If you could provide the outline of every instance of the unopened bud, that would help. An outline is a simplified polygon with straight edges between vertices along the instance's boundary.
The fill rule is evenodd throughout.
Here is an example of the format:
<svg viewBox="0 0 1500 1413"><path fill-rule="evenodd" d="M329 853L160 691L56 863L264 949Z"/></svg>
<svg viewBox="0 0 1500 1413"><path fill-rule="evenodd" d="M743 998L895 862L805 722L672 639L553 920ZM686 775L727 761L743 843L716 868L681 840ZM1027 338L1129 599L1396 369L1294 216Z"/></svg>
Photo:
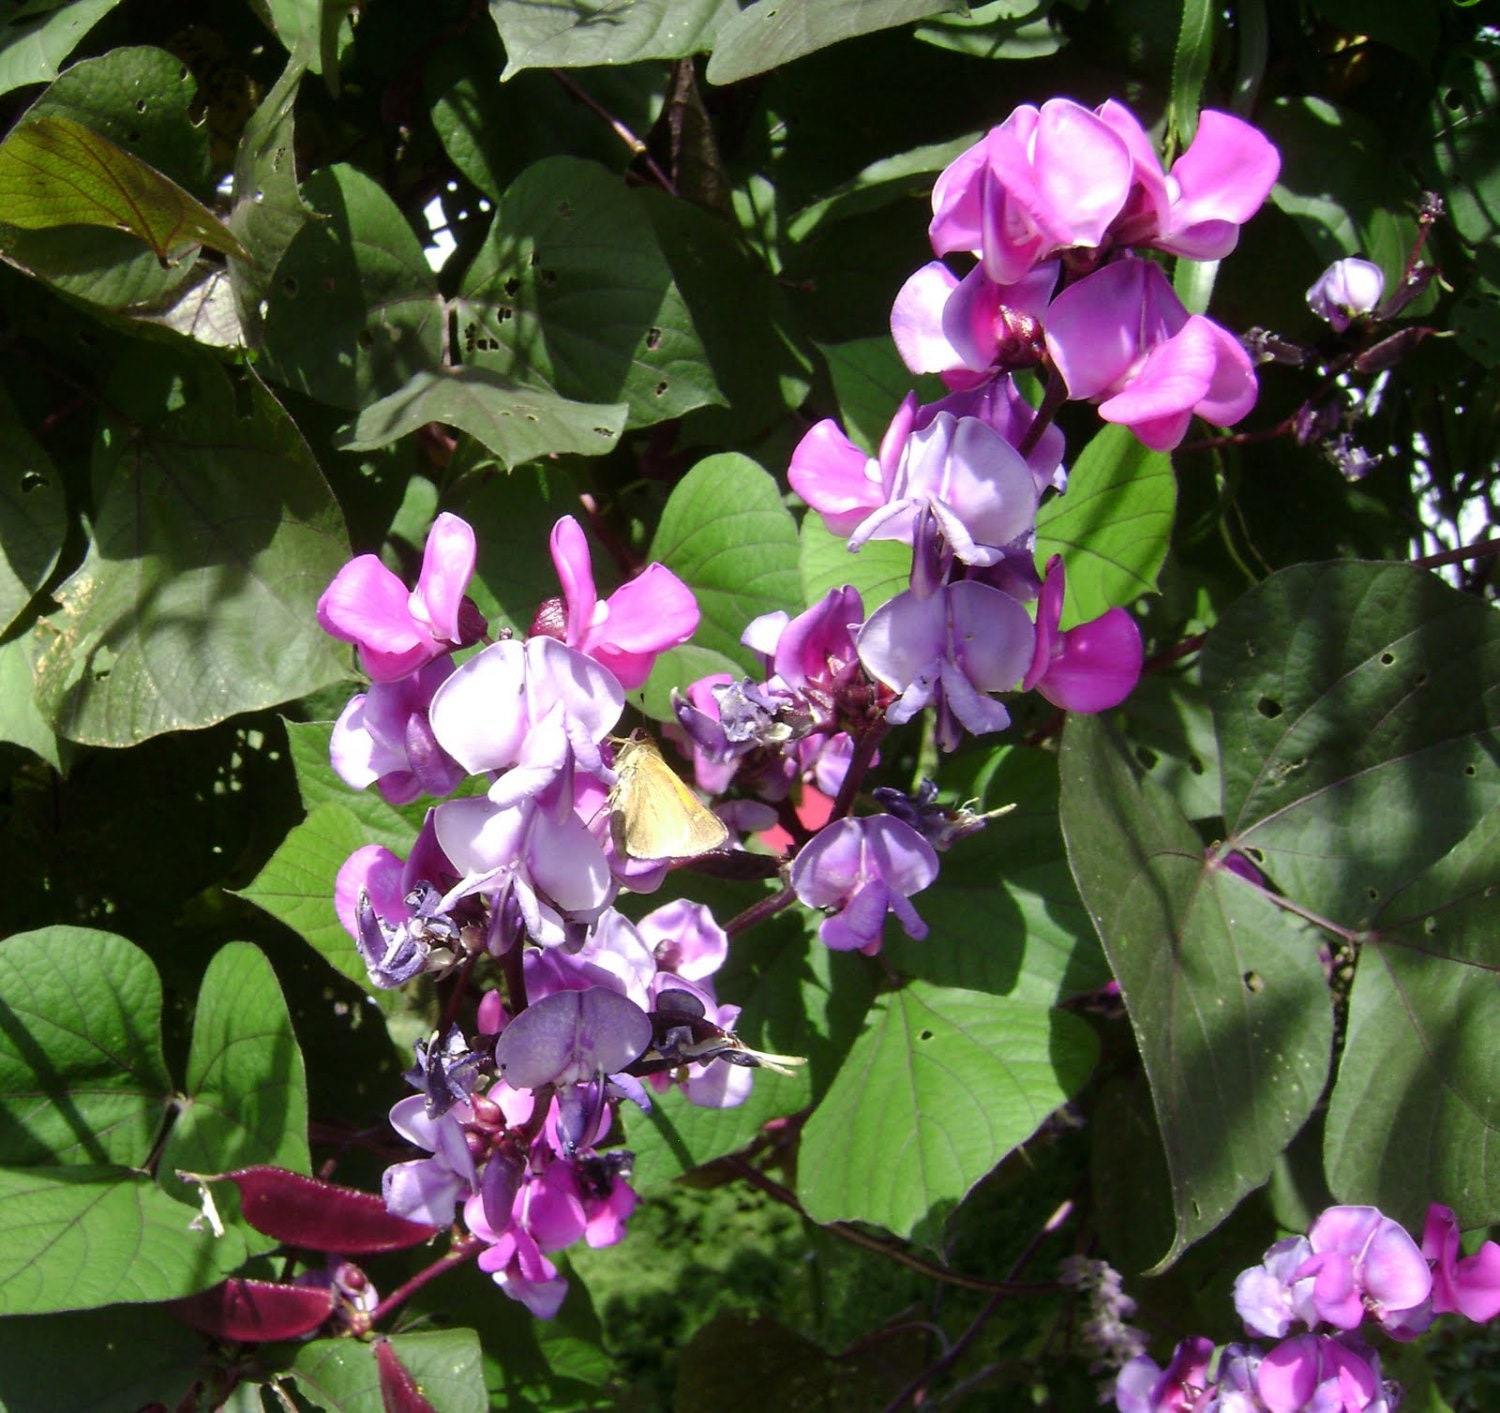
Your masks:
<svg viewBox="0 0 1500 1413"><path fill-rule="evenodd" d="M1331 264L1307 292L1306 299L1312 311L1339 332L1346 330L1354 319L1369 313L1379 305L1384 289L1384 276L1380 267L1373 262L1356 257L1347 257Z"/></svg>

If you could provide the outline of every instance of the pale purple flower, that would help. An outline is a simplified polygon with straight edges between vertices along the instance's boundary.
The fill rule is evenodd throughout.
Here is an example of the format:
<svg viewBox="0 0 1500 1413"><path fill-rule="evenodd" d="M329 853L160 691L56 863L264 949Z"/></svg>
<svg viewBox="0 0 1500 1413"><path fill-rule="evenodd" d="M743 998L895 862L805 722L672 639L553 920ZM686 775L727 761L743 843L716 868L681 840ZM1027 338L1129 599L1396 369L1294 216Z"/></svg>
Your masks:
<svg viewBox="0 0 1500 1413"><path fill-rule="evenodd" d="M1380 266L1371 261L1356 257L1348 257L1332 263L1307 291L1306 298L1312 312L1339 332L1345 331L1355 319L1371 312L1379 306L1384 290L1384 275Z"/></svg>
<svg viewBox="0 0 1500 1413"><path fill-rule="evenodd" d="M1057 707L1082 713L1096 713L1119 705L1134 688L1142 671L1143 649L1139 630L1130 615L1120 606L1064 632L1059 630L1065 591L1063 562L1059 555L1049 560L1039 599L1033 658L1022 682L1022 690L1036 690Z"/></svg>
<svg viewBox="0 0 1500 1413"><path fill-rule="evenodd" d="M924 426L940 413L946 412L960 418L977 418L1018 449L1031 434L1038 412L1024 399L1012 376L991 377L977 387L952 392L935 403L922 405L917 410L914 422L916 429ZM1065 450L1065 439L1062 431L1050 423L1036 440L1036 446L1024 456L1040 494L1048 489L1065 490L1068 476L1061 465Z"/></svg>
<svg viewBox="0 0 1500 1413"><path fill-rule="evenodd" d="M1010 719L1005 707L987 694L1016 687L1033 657L1035 631L1027 612L1014 598L978 582L959 581L923 598L908 590L890 600L872 614L859 635L858 650L868 672L902 695L887 711L888 720L900 725L931 704L938 707L937 741L942 750L955 750L965 729L976 735L1005 729Z"/></svg>
<svg viewBox="0 0 1500 1413"><path fill-rule="evenodd" d="M1237 1311L1250 1333L1279 1339L1287 1335L1298 1320L1310 1328L1317 1324L1319 1316L1312 1302L1312 1278L1298 1276L1313 1252L1305 1235L1276 1241L1266 1252L1261 1265L1243 1270L1235 1281L1234 1300Z"/></svg>
<svg viewBox="0 0 1500 1413"><path fill-rule="evenodd" d="M374 555L361 555L344 566L319 600L316 617L325 631L337 638L357 645L363 668L374 682L395 682L434 659L481 636L484 627L472 605L465 609L465 592L477 558L472 528L458 517L445 512L436 518L426 542L422 567L416 588L411 590Z"/></svg>
<svg viewBox="0 0 1500 1413"><path fill-rule="evenodd" d="M609 669L627 691L643 686L659 653L689 641L698 627L699 611L692 591L666 567L654 562L603 601L597 599L587 538L576 520L570 516L559 519L551 534L551 554L563 587L566 609L565 642Z"/></svg>
<svg viewBox="0 0 1500 1413"><path fill-rule="evenodd" d="M432 695L454 670L453 659L445 653L397 682L373 682L369 690L352 698L335 724L330 739L330 761L335 772L352 788L363 789L374 783L387 803L397 806L411 802L424 793L442 797L457 787L467 772L437 744L428 715Z"/></svg>
<svg viewBox="0 0 1500 1413"><path fill-rule="evenodd" d="M800 900L809 907L836 910L820 924L819 937L834 950L859 950L870 956L881 950L886 915L893 912L909 937L920 940L928 931L908 899L926 887L937 877L938 861L931 845L909 826L886 814L838 820L826 826L801 850L791 868L790 881Z"/></svg>
<svg viewBox="0 0 1500 1413"><path fill-rule="evenodd" d="M1500 1313L1500 1247L1493 1241L1487 1241L1471 1256L1460 1256L1460 1234L1454 1212L1446 1206L1432 1204L1429 1208L1423 1232L1422 1253L1433 1265L1432 1309L1435 1315L1455 1311L1476 1322L1488 1321Z"/></svg>
<svg viewBox="0 0 1500 1413"><path fill-rule="evenodd" d="M1101 418L1128 426L1144 444L1156 450L1170 450L1182 440L1195 413L1216 426L1230 426L1249 412L1258 396L1253 367L1241 344L1226 330L1201 315L1188 315L1161 269L1149 260L1126 258L1101 268L1063 291L1050 306L1046 338L1050 355L1072 398L1098 401Z"/></svg>
<svg viewBox="0 0 1500 1413"><path fill-rule="evenodd" d="M465 1126L474 1120L470 1104L460 1099L438 1118L428 1117L424 1096L414 1094L397 1102L390 1112L390 1123L402 1137L431 1153L432 1157L396 1164L384 1171L382 1187L387 1208L397 1216L433 1227L444 1227L452 1223L458 1202L479 1191L479 1179L473 1155L466 1140Z"/></svg>
<svg viewBox="0 0 1500 1413"><path fill-rule="evenodd" d="M1039 109L1025 104L940 173L932 194L934 216L928 231L936 254L965 250L979 255L989 277L1000 284L1014 283L1049 256L1072 249L1098 247L1131 193L1132 159L1127 145L1100 117L1068 99L1053 99Z"/></svg>
<svg viewBox="0 0 1500 1413"><path fill-rule="evenodd" d="M564 990L534 1001L509 1023L498 1039L495 1056L497 1070L511 1087L535 1090L543 1086L576 1084L618 1072L636 1060L650 1043L653 1028L644 1010L608 987L596 986L581 990Z"/></svg>
<svg viewBox="0 0 1500 1413"><path fill-rule="evenodd" d="M650 949L658 968L692 982L703 982L721 967L728 954L729 938L705 905L680 899L656 909L642 918L637 925L638 934Z"/></svg>

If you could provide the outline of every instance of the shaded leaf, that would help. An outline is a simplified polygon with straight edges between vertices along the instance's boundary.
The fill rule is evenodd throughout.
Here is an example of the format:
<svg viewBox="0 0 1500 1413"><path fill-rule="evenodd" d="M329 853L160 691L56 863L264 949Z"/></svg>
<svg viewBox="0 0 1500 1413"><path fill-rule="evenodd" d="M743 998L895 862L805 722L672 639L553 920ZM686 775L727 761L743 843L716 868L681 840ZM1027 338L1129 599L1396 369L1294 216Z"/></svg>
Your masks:
<svg viewBox="0 0 1500 1413"><path fill-rule="evenodd" d="M869 1025L805 1127L798 1173L798 1195L814 1221L855 1220L873 1222L904 1238L921 1229L927 1237L969 1190L1080 1088L1093 1065L1097 1044L1086 1022L1036 1003L916 982L875 1002Z"/></svg>
<svg viewBox="0 0 1500 1413"><path fill-rule="evenodd" d="M839 419L849 438L869 455L876 455L883 435L908 391L915 390L921 403L937 402L948 392L935 375L913 375L906 367L888 335L818 347L829 368L839 406Z"/></svg>
<svg viewBox="0 0 1500 1413"><path fill-rule="evenodd" d="M695 592L702 617L694 642L739 662L749 672L758 672L758 663L738 639L751 619L779 608L793 614L801 610L797 529L774 481L761 467L746 457L728 452L701 460L673 490L653 538L649 557L666 565Z"/></svg>
<svg viewBox="0 0 1500 1413"><path fill-rule="evenodd" d="M458 359L502 376L547 387L582 402L629 404L629 426L646 426L724 399L713 381L700 339L651 224L635 195L603 167L571 158L555 156L529 166L507 189L489 236L465 276L458 306Z"/></svg>
<svg viewBox="0 0 1500 1413"><path fill-rule="evenodd" d="M1122 991L1150 1083L1171 1177L1177 1236L1159 1264L1168 1264L1226 1217L1245 1195L1266 1181L1276 1157L1299 1130L1322 1092L1329 1064L1331 1015L1315 938L1245 882L1210 864L1196 831L1158 785L1138 778L1106 726L1098 718L1072 716L1067 723L1061 761L1062 823L1074 876Z"/></svg>
<svg viewBox="0 0 1500 1413"><path fill-rule="evenodd" d="M314 621L315 602L349 555L340 513L306 445L286 414L254 380L234 386L221 368L201 360L190 365L140 363L126 373L161 383L160 401L148 426L105 418L95 450L94 475L102 490L84 563L56 591L60 609L38 627L37 700L61 735L93 744L128 745L165 731L204 726L241 712L298 697L345 675L340 653Z"/></svg>
<svg viewBox="0 0 1500 1413"><path fill-rule="evenodd" d="M1054 554L1062 554L1066 571L1066 596L1061 625L1066 628L1098 616L1115 606L1125 606L1156 590L1157 578L1167 550L1175 511L1176 487L1169 456L1147 449L1124 426L1108 425L1096 433L1070 468L1067 493L1044 504L1037 517L1036 557L1042 565Z"/></svg>
<svg viewBox="0 0 1500 1413"><path fill-rule="evenodd" d="M201 244L246 260L250 258L230 232L202 205L165 176L93 131L66 118L43 117L20 125L0 145L0 221L33 231L68 225L92 225L124 230L145 241L161 261L189 245Z"/></svg>
<svg viewBox="0 0 1500 1413"><path fill-rule="evenodd" d="M198 1213L169 1197L145 1175L122 1167L79 1166L0 1169L0 1226L7 1234L0 1251L0 1314L13 1315L90 1308L107 1304L163 1301L192 1293L221 1279L245 1260L245 1246L232 1229L222 1238L188 1228Z"/></svg>
<svg viewBox="0 0 1500 1413"><path fill-rule="evenodd" d="M146 954L122 937L85 928L53 927L0 940L0 1163L11 1167L70 1163L140 1165L145 1163L162 1123L171 1086L162 1055L160 1024L162 997L157 971Z"/></svg>
<svg viewBox="0 0 1500 1413"><path fill-rule="evenodd" d="M67 526L63 481L47 452L29 433L8 397L0 392L0 633L10 628L55 567Z"/></svg>
<svg viewBox="0 0 1500 1413"><path fill-rule="evenodd" d="M710 84L729 84L766 71L843 40L923 19L937 14L967 9L961 0L845 0L837 5L822 4L817 0L755 0L720 29L706 73Z"/></svg>
<svg viewBox="0 0 1500 1413"><path fill-rule="evenodd" d="M471 1329L454 1329L394 1336L388 1343L430 1404L444 1413L484 1413L489 1406L482 1376L479 1343ZM372 1346L351 1340L339 1339L310 1342L297 1350L288 1367L288 1375L296 1381L299 1392L332 1413L390 1413L382 1392L376 1353Z"/></svg>
<svg viewBox="0 0 1500 1413"><path fill-rule="evenodd" d="M337 443L343 450L369 450L385 446L431 422L444 423L473 435L508 468L526 461L561 453L601 455L613 448L624 428L628 409L622 404L593 404L573 401L544 389L522 385L482 367L466 366L453 369L418 370L404 387L365 408Z"/></svg>
<svg viewBox="0 0 1500 1413"><path fill-rule="evenodd" d="M542 67L576 68L630 63L650 59L673 59L710 49L723 22L738 12L734 0L562 0L558 3L537 4L535 0L490 0L489 10L506 48L506 63L502 81L523 70Z"/></svg>

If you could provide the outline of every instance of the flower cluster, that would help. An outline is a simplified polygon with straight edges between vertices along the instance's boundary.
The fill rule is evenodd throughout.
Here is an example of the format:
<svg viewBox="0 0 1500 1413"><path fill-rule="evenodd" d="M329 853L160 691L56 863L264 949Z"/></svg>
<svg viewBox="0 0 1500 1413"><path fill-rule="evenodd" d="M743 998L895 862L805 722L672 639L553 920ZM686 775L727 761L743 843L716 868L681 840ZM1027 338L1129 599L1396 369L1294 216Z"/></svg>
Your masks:
<svg viewBox="0 0 1500 1413"><path fill-rule="evenodd" d="M1370 1206L1336 1206L1323 1212L1306 1234L1276 1242L1259 1265L1241 1272L1235 1284L1235 1305L1250 1335L1280 1341L1267 1351L1253 1345L1229 1345L1216 1353L1213 1343L1198 1336L1181 1341L1165 1371L1143 1354L1126 1364L1116 1380L1115 1401L1120 1413L1395 1413L1400 1391L1382 1378L1378 1354L1357 1332L1369 1323L1401 1341L1425 1332L1437 1315L1455 1312L1480 1323L1500 1315L1500 1246L1489 1240L1472 1256L1459 1257L1459 1231L1451 1208L1430 1206L1420 1246L1401 1225Z"/></svg>

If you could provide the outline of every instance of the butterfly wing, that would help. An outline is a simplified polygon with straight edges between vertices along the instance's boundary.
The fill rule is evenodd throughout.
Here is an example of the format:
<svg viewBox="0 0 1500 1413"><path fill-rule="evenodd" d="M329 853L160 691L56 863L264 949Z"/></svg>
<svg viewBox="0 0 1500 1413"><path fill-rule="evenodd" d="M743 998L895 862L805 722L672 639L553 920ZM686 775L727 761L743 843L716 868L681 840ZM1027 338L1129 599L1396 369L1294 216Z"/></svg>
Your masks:
<svg viewBox="0 0 1500 1413"><path fill-rule="evenodd" d="M616 762L618 782L611 793L611 827L617 850L633 858L647 861L698 857L724 846L730 834L725 824L700 801L664 761L654 741L637 736L621 746Z"/></svg>

